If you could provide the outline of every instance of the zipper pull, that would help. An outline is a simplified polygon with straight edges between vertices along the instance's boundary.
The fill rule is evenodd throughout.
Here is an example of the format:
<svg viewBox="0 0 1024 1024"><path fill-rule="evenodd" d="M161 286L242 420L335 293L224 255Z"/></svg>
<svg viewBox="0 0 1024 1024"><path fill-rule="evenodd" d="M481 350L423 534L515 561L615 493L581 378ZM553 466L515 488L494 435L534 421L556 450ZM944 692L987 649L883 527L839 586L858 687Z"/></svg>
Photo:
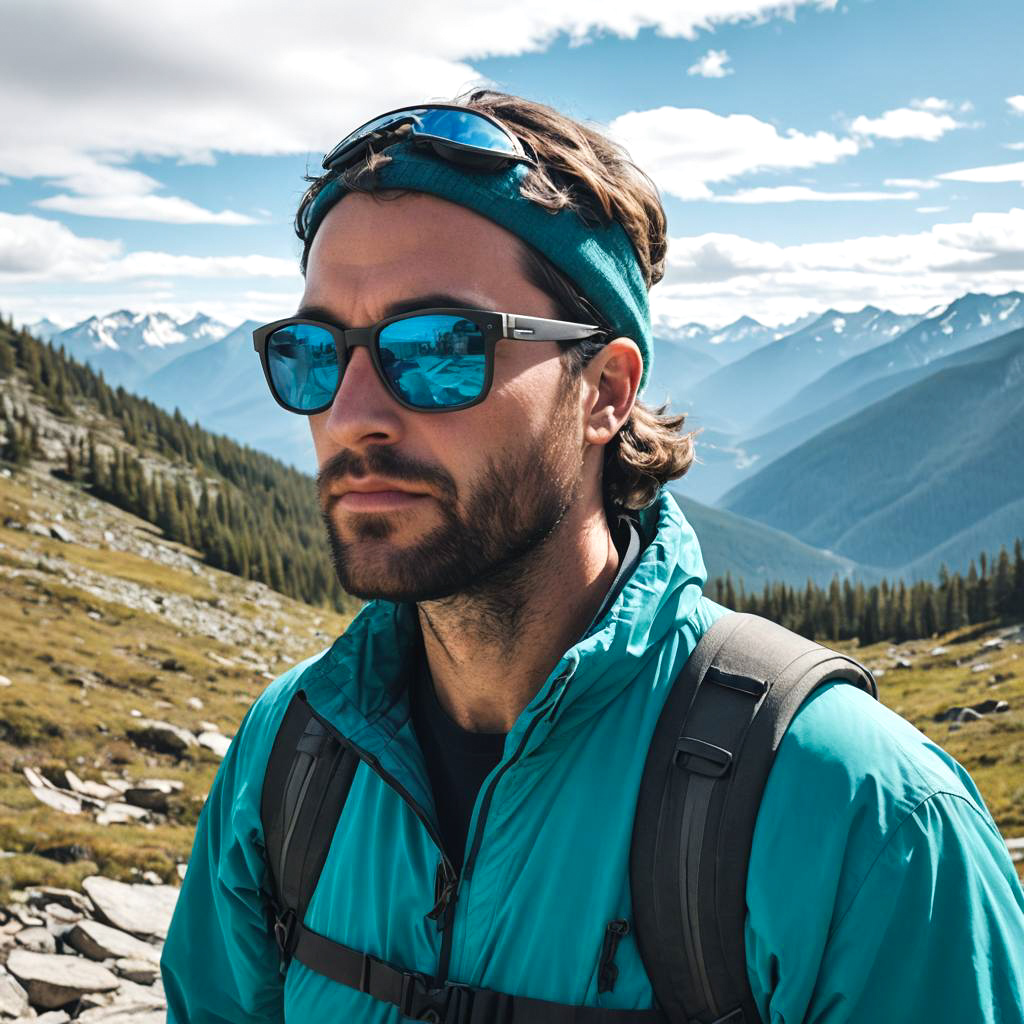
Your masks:
<svg viewBox="0 0 1024 1024"><path fill-rule="evenodd" d="M611 921L606 928L598 970L598 994L608 992L613 990L619 974L619 969L614 960L619 943L623 937L629 933L629 922L623 919Z"/></svg>
<svg viewBox="0 0 1024 1024"><path fill-rule="evenodd" d="M447 923L447 916L445 912L452 902L458 883L458 876L443 856L439 862L435 877L435 904L431 911L426 915L427 919L438 921L438 931L443 930Z"/></svg>

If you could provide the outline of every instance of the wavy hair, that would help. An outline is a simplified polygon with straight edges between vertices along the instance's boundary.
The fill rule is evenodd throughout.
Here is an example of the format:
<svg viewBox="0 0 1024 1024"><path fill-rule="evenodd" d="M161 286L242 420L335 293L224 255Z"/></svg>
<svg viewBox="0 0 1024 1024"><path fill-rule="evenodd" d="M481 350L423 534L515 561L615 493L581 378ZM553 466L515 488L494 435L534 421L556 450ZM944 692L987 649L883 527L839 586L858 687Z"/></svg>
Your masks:
<svg viewBox="0 0 1024 1024"><path fill-rule="evenodd" d="M667 248L666 219L656 186L632 161L624 149L597 130L567 116L546 105L495 90L479 89L462 94L451 102L493 115L533 150L539 164L524 177L520 194L554 212L571 208L587 223L598 224L617 219L631 240L648 290L663 278ZM611 512L640 509L652 504L665 483L683 476L695 460L694 439L699 431L682 432L686 414L667 414L668 402L655 409L636 399L625 423L605 447L602 481L605 508ZM608 330L601 316L565 275L537 250L520 239L522 269L527 279L555 301L558 319L597 324ZM584 368L603 346L603 341L589 339L579 342L560 342L561 360L568 385L576 386ZM386 153L373 153L360 164L341 173L351 191L377 192L374 171L390 159ZM295 216L295 232L303 243L300 267L305 274L311 240L305 236L303 220L308 206L323 187L339 175L330 171L318 177L307 177L309 185Z"/></svg>

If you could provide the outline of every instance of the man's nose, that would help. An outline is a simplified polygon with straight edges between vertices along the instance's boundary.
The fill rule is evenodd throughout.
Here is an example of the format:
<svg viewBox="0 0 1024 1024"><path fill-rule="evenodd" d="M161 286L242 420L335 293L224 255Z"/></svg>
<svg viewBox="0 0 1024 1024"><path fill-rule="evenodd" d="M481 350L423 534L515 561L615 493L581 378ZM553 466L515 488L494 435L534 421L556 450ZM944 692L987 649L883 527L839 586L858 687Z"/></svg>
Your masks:
<svg viewBox="0 0 1024 1024"><path fill-rule="evenodd" d="M369 350L359 346L351 352L324 426L326 433L333 445L354 450L370 444L391 443L399 439L402 427L402 408L390 393L375 369Z"/></svg>

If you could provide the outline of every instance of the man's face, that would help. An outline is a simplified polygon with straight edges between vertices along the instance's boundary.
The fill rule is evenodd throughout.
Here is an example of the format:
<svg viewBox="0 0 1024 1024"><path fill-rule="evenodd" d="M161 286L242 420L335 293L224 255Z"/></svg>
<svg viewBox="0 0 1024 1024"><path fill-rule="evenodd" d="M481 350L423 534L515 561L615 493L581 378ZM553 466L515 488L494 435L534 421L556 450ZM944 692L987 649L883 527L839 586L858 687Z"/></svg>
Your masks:
<svg viewBox="0 0 1024 1024"><path fill-rule="evenodd" d="M414 412L399 406L376 374L367 348L354 349L331 409L309 418L319 469L319 497L337 574L343 589L359 598L418 602L472 592L521 577L524 560L557 527L580 496L583 480L583 432L576 385L567 388L557 343L502 340L496 346L493 382L486 400L465 410L440 413ZM454 306L558 318L552 300L522 277L516 237L470 210L421 193L384 198L355 192L334 206L322 224L310 249L302 313L347 327L368 326L398 312L433 306ZM422 494L392 508L370 507L359 497L340 497L358 479L378 478Z"/></svg>

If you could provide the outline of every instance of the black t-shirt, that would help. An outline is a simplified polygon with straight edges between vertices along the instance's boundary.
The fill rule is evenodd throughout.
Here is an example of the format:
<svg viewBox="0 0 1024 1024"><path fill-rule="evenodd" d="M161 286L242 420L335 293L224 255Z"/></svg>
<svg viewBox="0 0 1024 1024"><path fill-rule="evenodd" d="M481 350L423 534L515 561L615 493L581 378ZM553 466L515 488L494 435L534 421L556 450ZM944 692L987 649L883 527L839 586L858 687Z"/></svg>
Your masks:
<svg viewBox="0 0 1024 1024"><path fill-rule="evenodd" d="M409 686L412 722L421 746L434 798L442 841L457 870L461 870L471 817L478 792L485 778L502 758L506 734L477 732L462 729L445 711L439 701L430 675L421 642L419 668ZM640 555L640 537L631 519L621 515L613 539L620 556L618 573L601 607L583 635L586 636L615 600L631 573Z"/></svg>

